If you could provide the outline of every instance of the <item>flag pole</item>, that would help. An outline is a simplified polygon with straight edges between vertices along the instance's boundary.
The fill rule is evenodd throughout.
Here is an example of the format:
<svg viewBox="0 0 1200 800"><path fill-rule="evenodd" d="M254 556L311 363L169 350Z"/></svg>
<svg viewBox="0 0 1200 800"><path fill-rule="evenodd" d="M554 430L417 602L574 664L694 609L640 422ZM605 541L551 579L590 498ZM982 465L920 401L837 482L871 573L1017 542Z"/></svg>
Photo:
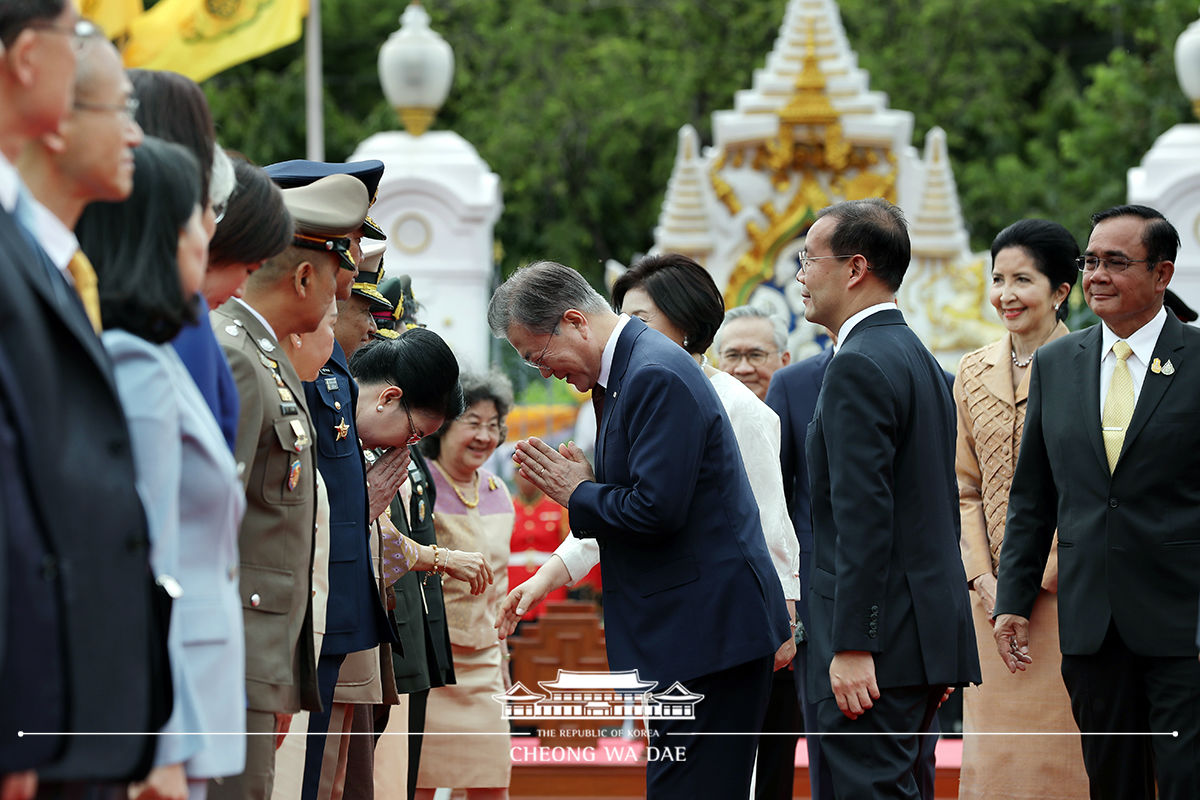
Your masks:
<svg viewBox="0 0 1200 800"><path fill-rule="evenodd" d="M323 106L322 79L323 75L320 0L307 0L309 7L306 23L305 45L306 123L307 159L315 161L324 161Z"/></svg>

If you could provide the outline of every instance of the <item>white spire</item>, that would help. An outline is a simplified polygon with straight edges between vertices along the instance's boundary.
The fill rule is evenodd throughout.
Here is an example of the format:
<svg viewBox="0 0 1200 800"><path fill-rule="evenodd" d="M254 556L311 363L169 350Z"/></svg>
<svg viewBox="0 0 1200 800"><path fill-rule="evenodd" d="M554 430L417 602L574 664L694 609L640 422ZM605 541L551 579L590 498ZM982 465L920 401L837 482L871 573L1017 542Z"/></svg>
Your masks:
<svg viewBox="0 0 1200 800"><path fill-rule="evenodd" d="M679 130L677 155L664 199L658 226L654 230L655 244L652 252L677 252L689 255L701 262L713 250L714 242L710 228L709 213L706 203L706 183L698 134L689 123Z"/></svg>
<svg viewBox="0 0 1200 800"><path fill-rule="evenodd" d="M969 255L968 237L963 221L954 178L948 155L945 131L939 127L934 127L927 133L923 160L924 172L917 212L910 221L910 234L913 255L932 258L957 259Z"/></svg>

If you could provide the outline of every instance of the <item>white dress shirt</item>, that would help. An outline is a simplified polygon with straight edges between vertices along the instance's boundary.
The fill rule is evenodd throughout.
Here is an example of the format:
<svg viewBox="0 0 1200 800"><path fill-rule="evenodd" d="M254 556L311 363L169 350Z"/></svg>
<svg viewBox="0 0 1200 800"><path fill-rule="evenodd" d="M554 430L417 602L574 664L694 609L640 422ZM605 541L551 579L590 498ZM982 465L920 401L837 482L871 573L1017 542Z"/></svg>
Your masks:
<svg viewBox="0 0 1200 800"><path fill-rule="evenodd" d="M620 313L618 321L604 347L602 353L601 368L597 380L598 384L607 388L610 376L612 365L615 355L615 349L621 333L630 320L630 315Z"/></svg>
<svg viewBox="0 0 1200 800"><path fill-rule="evenodd" d="M893 300L888 302L876 304L863 309L856 313L846 320L840 328L837 335L837 339L833 345L835 354L837 353L840 346L856 325L870 316L881 311L892 310L896 310L899 308Z"/></svg>
<svg viewBox="0 0 1200 800"><path fill-rule="evenodd" d="M1131 348L1132 354L1126 361L1133 383L1135 403L1140 396L1146 373L1153 356L1153 352L1166 321L1166 308L1160 308L1157 314L1147 323L1124 340ZM1117 358L1112 351L1112 344L1121 339L1102 321L1102 342L1099 387L1100 410L1102 415Z"/></svg>

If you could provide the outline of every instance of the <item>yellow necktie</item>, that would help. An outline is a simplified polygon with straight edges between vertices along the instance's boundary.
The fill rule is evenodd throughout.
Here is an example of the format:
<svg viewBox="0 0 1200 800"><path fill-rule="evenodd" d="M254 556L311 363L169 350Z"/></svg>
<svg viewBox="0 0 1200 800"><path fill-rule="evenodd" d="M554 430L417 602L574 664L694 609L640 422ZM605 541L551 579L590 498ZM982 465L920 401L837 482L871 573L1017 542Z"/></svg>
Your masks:
<svg viewBox="0 0 1200 800"><path fill-rule="evenodd" d="M102 330L97 275L91 262L82 251L77 251L68 264L68 270L72 276L76 290L81 300L87 315L93 327L98 335Z"/></svg>
<svg viewBox="0 0 1200 800"><path fill-rule="evenodd" d="M1114 469L1120 454L1126 431L1133 414L1135 403L1133 383L1126 359L1133 353L1130 347L1125 341L1118 340L1112 346L1112 351L1117 359L1111 379L1102 415L1102 432L1107 458L1111 473Z"/></svg>

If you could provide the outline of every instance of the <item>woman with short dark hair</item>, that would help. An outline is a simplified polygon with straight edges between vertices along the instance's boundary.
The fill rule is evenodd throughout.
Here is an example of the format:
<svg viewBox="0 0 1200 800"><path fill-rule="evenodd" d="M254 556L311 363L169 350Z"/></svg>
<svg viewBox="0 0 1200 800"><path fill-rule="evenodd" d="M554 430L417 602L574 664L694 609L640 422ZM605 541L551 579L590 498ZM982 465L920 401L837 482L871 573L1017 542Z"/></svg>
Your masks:
<svg viewBox="0 0 1200 800"><path fill-rule="evenodd" d="M1039 346L1066 335L1067 298L1078 275L1079 246L1068 230L1050 220L1023 219L1002 230L993 241L990 300L1008 331L999 341L963 356L954 385L958 422L956 466L962 528L960 542L972 606L984 683L963 690L964 728L967 733L1023 731L1030 736L965 736L959 798L1087 798L1089 789L1078 741L1066 736L1037 736L1036 732L1061 733L1076 730L1060 670L1061 661L1057 616L1057 551L1052 551L1031 617L1030 642L1040 659L1018 675L1011 675L994 653L992 618L1010 486L1017 461L1029 388L1029 367ZM1016 775L1009 767L1016 762L1023 766Z"/></svg>
<svg viewBox="0 0 1200 800"><path fill-rule="evenodd" d="M112 360L116 385L130 430L138 488L145 509L151 545L150 561L159 582L174 596L167 642L175 702L157 746L154 768L144 783L131 787L131 797L204 798L208 779L242 773L245 759L245 737L225 735L245 730L243 611L238 589L238 531L246 502L233 458L215 420L169 341L194 314L193 299L207 266L207 237L201 221L203 203L198 163L184 148L149 137L134 151L135 179L131 196L122 203L94 203L85 210L75 230L96 268L101 309L107 326L101 339Z"/></svg>
<svg viewBox="0 0 1200 800"><path fill-rule="evenodd" d="M209 244L209 264L203 287L203 293L210 309L216 308L232 297L240 297L246 278L266 261L282 252L292 243L294 223L284 203L281 191L264 170L237 154L230 154L235 182L221 219Z"/></svg>

